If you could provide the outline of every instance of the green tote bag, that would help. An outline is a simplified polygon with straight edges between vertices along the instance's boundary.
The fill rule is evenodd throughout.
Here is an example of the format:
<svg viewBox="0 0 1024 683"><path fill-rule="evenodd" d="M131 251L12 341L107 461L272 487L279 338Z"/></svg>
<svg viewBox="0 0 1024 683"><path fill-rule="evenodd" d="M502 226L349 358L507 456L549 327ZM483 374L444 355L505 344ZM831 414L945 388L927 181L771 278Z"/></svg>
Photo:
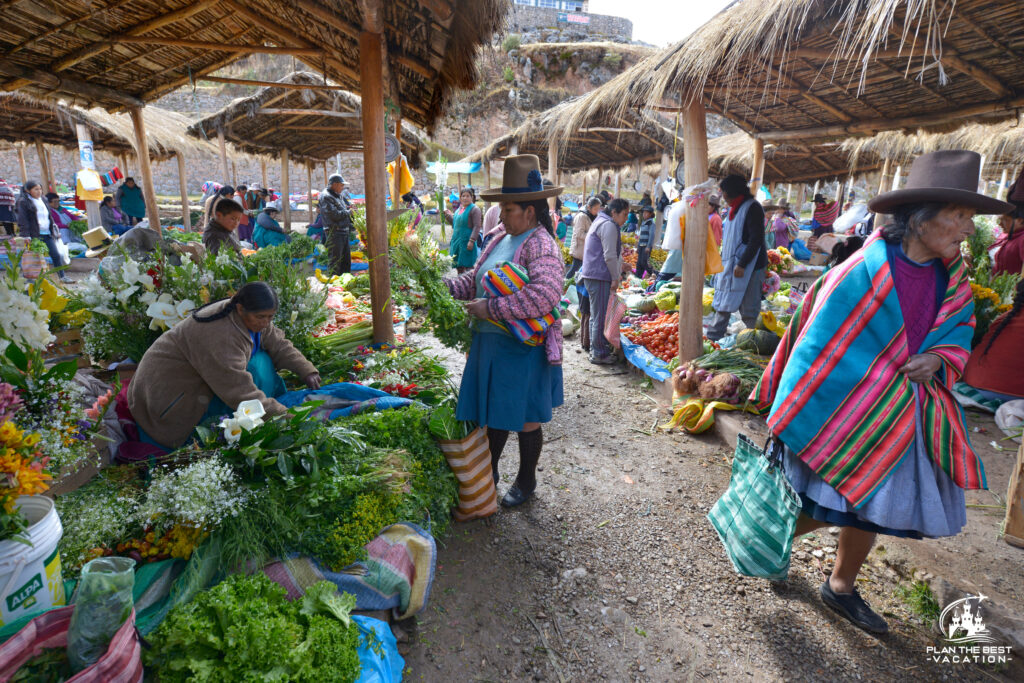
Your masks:
<svg viewBox="0 0 1024 683"><path fill-rule="evenodd" d="M801 509L800 498L789 483L782 469L782 444L770 440L762 452L745 434L739 434L729 487L713 507L708 518L716 530L735 569L741 575L775 580L786 579L789 569L794 529Z"/></svg>

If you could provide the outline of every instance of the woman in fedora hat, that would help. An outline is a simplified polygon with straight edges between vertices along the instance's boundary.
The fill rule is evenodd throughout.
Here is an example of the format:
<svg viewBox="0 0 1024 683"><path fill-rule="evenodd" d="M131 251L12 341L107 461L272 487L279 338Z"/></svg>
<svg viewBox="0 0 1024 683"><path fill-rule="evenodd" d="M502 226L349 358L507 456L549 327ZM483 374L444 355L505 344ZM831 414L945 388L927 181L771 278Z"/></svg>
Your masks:
<svg viewBox="0 0 1024 683"><path fill-rule="evenodd" d="M517 478L501 501L507 507L519 506L533 496L536 485L536 470L543 440L541 424L551 420L552 410L563 403L561 322L557 320L547 330L543 345L527 345L510 334L505 323L542 317L552 312L561 299L564 284L561 252L555 241L547 199L561 193L562 187L544 189L536 155L509 156L504 163L503 186L481 192L482 200L501 203L501 223L490 234L490 238L472 270L445 282L456 299L467 300L466 309L473 321L474 334L460 389L456 418L487 427L495 485L499 482L498 462L510 431L518 432L520 460ZM507 262L515 263L527 271L528 283L510 295L487 298L481 282L485 274Z"/></svg>
<svg viewBox="0 0 1024 683"><path fill-rule="evenodd" d="M969 441L967 427L951 390L962 374L969 355L974 323L974 305L959 244L974 232L973 215L1006 213L1008 204L976 193L981 160L977 152L942 151L920 156L912 166L905 189L884 193L869 202L870 210L893 218L886 226L869 237L864 247L818 280L808 292L752 397L760 411L767 412L770 431L784 450L784 472L803 503L795 534L801 535L825 526L841 526L836 564L820 590L823 601L860 628L884 634L889 626L857 593L855 579L878 533L913 538L953 536L966 522L964 490L985 488L984 470Z"/></svg>

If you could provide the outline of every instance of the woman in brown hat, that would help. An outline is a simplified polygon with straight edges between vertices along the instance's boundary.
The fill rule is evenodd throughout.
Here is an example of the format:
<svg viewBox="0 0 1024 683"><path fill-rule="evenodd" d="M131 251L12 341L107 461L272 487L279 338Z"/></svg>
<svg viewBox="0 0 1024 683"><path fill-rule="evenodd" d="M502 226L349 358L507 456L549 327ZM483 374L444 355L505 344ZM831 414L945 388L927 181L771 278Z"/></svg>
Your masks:
<svg viewBox="0 0 1024 683"><path fill-rule="evenodd" d="M870 210L893 217L885 227L871 236L862 248L817 281L802 302L752 398L759 410L769 412L768 425L782 453L786 475L802 505L796 536L827 526L841 526L835 567L819 591L824 602L859 627L875 633L887 633L888 625L856 591L856 577L878 534L914 538L955 536L966 523L964 489L986 488L984 470L968 439L968 430L951 389L965 371L974 325L974 305L959 245L975 230L972 218L976 213L1003 214L1009 205L976 192L981 160L973 151L941 151L919 157L911 168L905 189L881 194L869 202Z"/></svg>
<svg viewBox="0 0 1024 683"><path fill-rule="evenodd" d="M501 223L489 234L490 238L472 270L445 282L456 299L467 300L466 309L473 321L474 336L461 383L456 418L474 422L487 428L495 485L499 482L498 462L510 431L518 432L520 460L517 478L500 502L509 508L530 500L536 487L536 470L543 440L541 424L551 420L553 409L563 404L561 322L557 319L546 331L543 345L527 345L509 332L511 322L541 318L552 312L561 300L564 285L562 256L556 241L546 198L557 196L563 187L545 188L536 155L509 156L504 162L503 186L481 192L481 199L501 204ZM481 281L487 272L509 262L526 270L528 282L517 292L505 296L487 297Z"/></svg>

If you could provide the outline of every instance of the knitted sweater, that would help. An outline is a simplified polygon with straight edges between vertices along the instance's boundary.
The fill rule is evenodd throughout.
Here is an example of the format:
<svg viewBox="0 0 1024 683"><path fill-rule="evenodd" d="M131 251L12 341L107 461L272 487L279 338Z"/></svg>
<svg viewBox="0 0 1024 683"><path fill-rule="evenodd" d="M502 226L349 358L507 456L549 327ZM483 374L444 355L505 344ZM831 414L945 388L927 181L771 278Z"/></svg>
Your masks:
<svg viewBox="0 0 1024 683"><path fill-rule="evenodd" d="M564 269L559 248L555 241L543 227L538 227L519 248L513 260L527 269L529 281L519 292L506 296L487 298L489 318L497 320L527 319L541 317L551 312L561 299L564 285L563 273ZM476 291L477 271L495 247L507 234L500 224L493 232L475 266L464 274L444 281L455 299L468 300L475 298ZM549 364L560 365L562 358L562 340L561 323L559 319L548 329L545 345Z"/></svg>

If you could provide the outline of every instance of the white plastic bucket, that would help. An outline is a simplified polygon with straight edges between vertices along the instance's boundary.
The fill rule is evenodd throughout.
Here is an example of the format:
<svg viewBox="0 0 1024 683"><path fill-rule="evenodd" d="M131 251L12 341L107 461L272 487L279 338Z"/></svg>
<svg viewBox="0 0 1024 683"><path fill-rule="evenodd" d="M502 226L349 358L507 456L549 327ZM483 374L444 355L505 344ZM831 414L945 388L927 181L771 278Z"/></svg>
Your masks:
<svg viewBox="0 0 1024 683"><path fill-rule="evenodd" d="M62 526L53 501L45 496L22 496L16 502L16 506L28 521L29 525L24 534L30 545L12 540L0 541L0 626L26 615L66 604L59 552L57 546L62 534Z"/></svg>

